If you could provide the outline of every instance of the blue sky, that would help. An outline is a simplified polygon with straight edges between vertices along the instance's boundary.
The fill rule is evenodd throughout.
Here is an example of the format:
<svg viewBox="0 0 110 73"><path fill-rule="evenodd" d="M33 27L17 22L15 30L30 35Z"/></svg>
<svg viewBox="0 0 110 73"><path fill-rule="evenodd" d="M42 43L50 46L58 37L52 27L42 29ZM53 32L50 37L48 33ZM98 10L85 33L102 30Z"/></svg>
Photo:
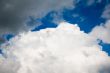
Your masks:
<svg viewBox="0 0 110 73"><path fill-rule="evenodd" d="M63 9L62 16L64 20L70 23L74 24L78 24L80 26L81 30L83 30L87 33L91 31L91 29L97 25L101 25L100 24L105 22L105 19L101 18L102 13L107 3L106 4L106 0L104 0L100 3L95 3L89 6L88 6L84 3L87 1L85 0L85 2L83 1L82 1L76 5L76 7L72 9L65 9L67 8ZM57 12L53 11L50 12L41 19L38 19L44 24L46 25L42 25L40 27L42 26L42 28L45 27L43 28L50 27L54 27L55 25L54 24L56 23L52 23L52 19L53 21L54 17L50 16L55 13L57 14ZM74 15L78 15L76 16L74 18ZM31 23L30 23L31 25L33 24ZM36 18L35 20L37 20ZM31 21L31 18L30 19Z"/></svg>
<svg viewBox="0 0 110 73"><path fill-rule="evenodd" d="M109 4L109 0L107 4L106 0L104 0L100 3L95 3L89 6L88 6L84 3L87 1L85 0L85 2L83 1L82 1L76 5L77 6L73 9L66 9L66 8L62 11L62 15L61 17L66 21L73 24L78 24L78 25L82 31L87 32L85 33L89 33L95 26L102 24L100 23L105 23L106 21L106 19L102 18L101 17L101 16L106 5ZM34 27L36 28L32 29L32 31L37 31L41 29L49 28L53 27L57 27L57 24L53 22L54 18L55 17L51 17L53 16L51 15L56 13L57 16L57 12L54 11L50 12L46 15L46 16L41 19L38 20L42 22L42 23L43 24L38 27ZM102 46L103 51L106 51L110 56L110 44L105 43L101 41L99 44ZM36 21L33 21L34 23L35 22L39 19L36 19L32 18ZM32 22L30 18L30 21L28 22ZM32 25L32 23L29 24Z"/></svg>

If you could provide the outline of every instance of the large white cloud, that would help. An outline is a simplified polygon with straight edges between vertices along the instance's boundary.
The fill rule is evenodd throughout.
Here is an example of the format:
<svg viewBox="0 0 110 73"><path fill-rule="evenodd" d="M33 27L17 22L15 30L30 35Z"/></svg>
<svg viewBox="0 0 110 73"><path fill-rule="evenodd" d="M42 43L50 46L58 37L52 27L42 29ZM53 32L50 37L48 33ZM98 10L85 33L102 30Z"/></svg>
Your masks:
<svg viewBox="0 0 110 73"><path fill-rule="evenodd" d="M105 43L110 43L110 20L109 20L103 25L97 26L94 28L93 28L92 32L89 33L96 38L101 40Z"/></svg>
<svg viewBox="0 0 110 73"><path fill-rule="evenodd" d="M87 34L82 31L80 31L80 29L77 25L73 25L65 22L63 22L56 28L49 28L34 32L32 32L22 33L11 40L1 47L4 48L5 48L4 51L6 58L3 58L3 56L1 56L0 61L0 73L110 73L110 58L107 54L107 53L101 50L101 46L98 45L98 43L94 37L93 37L88 34Z"/></svg>

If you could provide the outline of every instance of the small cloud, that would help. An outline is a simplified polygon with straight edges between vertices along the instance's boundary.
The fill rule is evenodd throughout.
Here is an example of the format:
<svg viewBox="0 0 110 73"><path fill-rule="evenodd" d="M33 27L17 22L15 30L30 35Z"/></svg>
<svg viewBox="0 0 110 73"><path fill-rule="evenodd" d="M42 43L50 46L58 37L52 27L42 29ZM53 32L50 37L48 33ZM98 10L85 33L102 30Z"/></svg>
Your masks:
<svg viewBox="0 0 110 73"><path fill-rule="evenodd" d="M94 29L93 27L93 30L89 33L96 38L101 40L105 43L110 43L110 20L108 20L105 24L98 26L97 25Z"/></svg>
<svg viewBox="0 0 110 73"><path fill-rule="evenodd" d="M101 17L105 19L110 19L110 4L108 4L105 8L103 12Z"/></svg>

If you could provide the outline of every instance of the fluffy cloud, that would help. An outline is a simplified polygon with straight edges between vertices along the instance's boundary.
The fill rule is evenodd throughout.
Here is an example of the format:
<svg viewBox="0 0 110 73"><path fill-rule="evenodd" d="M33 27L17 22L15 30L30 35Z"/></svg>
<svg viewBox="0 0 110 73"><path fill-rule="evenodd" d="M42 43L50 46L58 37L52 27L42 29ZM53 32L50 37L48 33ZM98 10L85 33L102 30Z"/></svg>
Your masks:
<svg viewBox="0 0 110 73"><path fill-rule="evenodd" d="M49 12L53 10L57 10L61 11L60 10L67 7L68 8L74 7L74 4L72 4L76 2L72 2L75 0L59 0L61 1L57 0L52 1L54 0L0 0L0 36L1 34L10 33L19 33L17 32L28 30L25 23L26 23L26 21L28 17L29 16L33 16L38 18L43 16Z"/></svg>
<svg viewBox="0 0 110 73"><path fill-rule="evenodd" d="M101 50L101 46L99 46L95 38L87 34L82 31L80 31L80 28L76 25L71 24L64 22L63 22L56 28L49 28L34 32L21 33L21 34L12 39L8 42L5 44L1 46L1 48L5 48L3 51L6 58L4 58L1 54L0 61L0 73L110 73L110 69L109 71L110 65L110 58L105 52Z"/></svg>
<svg viewBox="0 0 110 73"><path fill-rule="evenodd" d="M97 26L94 28L93 29L91 33L90 34L96 38L101 40L106 43L110 43L110 20L109 20L103 25Z"/></svg>

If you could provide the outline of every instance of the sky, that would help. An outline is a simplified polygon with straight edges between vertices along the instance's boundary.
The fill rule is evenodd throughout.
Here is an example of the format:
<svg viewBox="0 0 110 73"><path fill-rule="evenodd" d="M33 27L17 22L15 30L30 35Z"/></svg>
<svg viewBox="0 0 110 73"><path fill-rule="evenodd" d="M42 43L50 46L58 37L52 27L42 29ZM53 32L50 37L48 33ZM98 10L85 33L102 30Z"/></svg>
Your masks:
<svg viewBox="0 0 110 73"><path fill-rule="evenodd" d="M21 0L1 0L0 3L0 73L62 73L60 72L67 73L110 73L110 1L108 0L53 0ZM15 68L11 68L12 65Z"/></svg>

